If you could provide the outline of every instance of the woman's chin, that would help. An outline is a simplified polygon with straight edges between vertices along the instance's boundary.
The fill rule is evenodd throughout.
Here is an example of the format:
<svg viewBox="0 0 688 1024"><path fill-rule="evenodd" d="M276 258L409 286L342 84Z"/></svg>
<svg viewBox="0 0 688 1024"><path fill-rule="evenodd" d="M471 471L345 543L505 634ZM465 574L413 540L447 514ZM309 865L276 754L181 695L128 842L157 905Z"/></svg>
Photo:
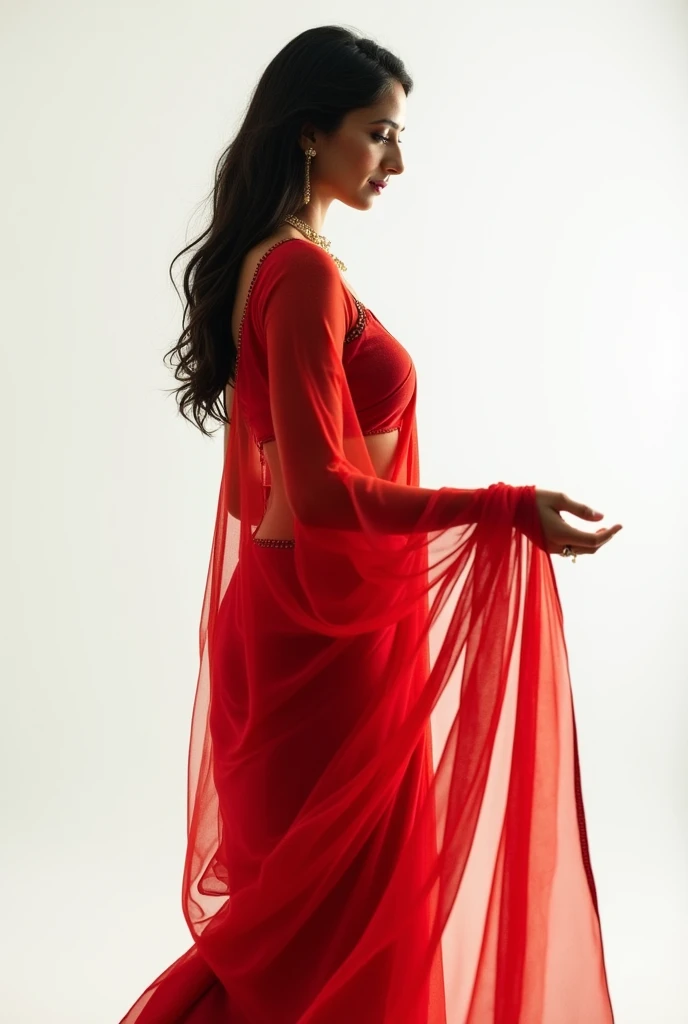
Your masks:
<svg viewBox="0 0 688 1024"><path fill-rule="evenodd" d="M372 205L375 198L375 194L370 186L366 185L367 192L361 191L342 200L346 205L354 209L365 210L369 209Z"/></svg>

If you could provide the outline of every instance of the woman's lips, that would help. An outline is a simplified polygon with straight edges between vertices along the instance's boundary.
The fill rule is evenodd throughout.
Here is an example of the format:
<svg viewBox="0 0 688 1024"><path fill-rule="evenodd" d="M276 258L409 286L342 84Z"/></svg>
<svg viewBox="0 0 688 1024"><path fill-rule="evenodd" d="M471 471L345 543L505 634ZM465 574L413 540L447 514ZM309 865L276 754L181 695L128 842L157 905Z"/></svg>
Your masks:
<svg viewBox="0 0 688 1024"><path fill-rule="evenodd" d="M369 183L374 190L375 190L377 194L380 194L385 186L383 184L379 184L371 180L370 179Z"/></svg>

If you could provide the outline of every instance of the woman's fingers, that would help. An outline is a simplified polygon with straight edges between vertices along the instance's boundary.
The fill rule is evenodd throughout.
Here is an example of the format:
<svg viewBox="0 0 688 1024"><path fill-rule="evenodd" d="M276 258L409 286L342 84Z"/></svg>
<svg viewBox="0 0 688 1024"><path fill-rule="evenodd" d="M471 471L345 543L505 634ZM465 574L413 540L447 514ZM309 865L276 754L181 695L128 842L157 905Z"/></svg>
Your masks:
<svg viewBox="0 0 688 1024"><path fill-rule="evenodd" d="M593 534L578 529L566 523L566 538L563 545L569 545L574 551L582 553L593 553L610 540L622 527L621 523L608 528L601 528ZM583 503L575 501L563 494L562 510L569 512L583 519L592 520L599 520L604 514L595 510Z"/></svg>
<svg viewBox="0 0 688 1024"><path fill-rule="evenodd" d="M583 553L596 551L604 544L608 542L622 527L620 523L610 528L603 528L592 534L567 525L563 544L572 547L575 551Z"/></svg>
<svg viewBox="0 0 688 1024"><path fill-rule="evenodd" d="M607 529L598 529L596 534L588 534L584 529L576 529L572 526L567 528L565 537L561 544L562 549L567 545L578 555L592 555L611 540L612 538L622 527L618 522L615 526L611 526ZM557 549L560 555L561 550Z"/></svg>
<svg viewBox="0 0 688 1024"><path fill-rule="evenodd" d="M577 501L575 501L562 493L562 499L559 510L569 512L585 520L598 520L604 517L604 513L594 510L589 506Z"/></svg>
<svg viewBox="0 0 688 1024"><path fill-rule="evenodd" d="M620 523L608 528L599 528L594 534L576 528L565 521L561 515L561 511L568 512L588 521L598 521L604 514L581 502L574 501L562 492L548 491L537 489L536 498L541 519L542 529L547 542L547 550L551 553L562 554L567 545L576 554L594 553L623 528Z"/></svg>

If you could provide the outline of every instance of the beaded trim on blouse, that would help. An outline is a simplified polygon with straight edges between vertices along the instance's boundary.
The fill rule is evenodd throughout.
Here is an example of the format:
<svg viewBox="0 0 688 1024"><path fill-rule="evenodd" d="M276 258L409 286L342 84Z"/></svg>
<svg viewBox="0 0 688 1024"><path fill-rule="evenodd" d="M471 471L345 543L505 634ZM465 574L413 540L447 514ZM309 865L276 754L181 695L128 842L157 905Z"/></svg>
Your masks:
<svg viewBox="0 0 688 1024"><path fill-rule="evenodd" d="M351 342L361 334L366 324L366 309L360 301L350 291L358 310L358 318L356 323L352 329L347 334L344 340L344 344Z"/></svg>
<svg viewBox="0 0 688 1024"><path fill-rule="evenodd" d="M264 547L287 548L295 548L295 539L289 539L261 538L253 536L253 542L258 545Z"/></svg>

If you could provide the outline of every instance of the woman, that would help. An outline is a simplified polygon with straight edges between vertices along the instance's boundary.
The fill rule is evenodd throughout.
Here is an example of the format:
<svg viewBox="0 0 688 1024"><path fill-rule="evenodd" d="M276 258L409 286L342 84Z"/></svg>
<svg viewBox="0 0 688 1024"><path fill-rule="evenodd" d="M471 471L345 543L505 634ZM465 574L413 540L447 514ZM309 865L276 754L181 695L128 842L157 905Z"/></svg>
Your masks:
<svg viewBox="0 0 688 1024"><path fill-rule="evenodd" d="M213 221L183 280L192 315L177 347L182 411L190 405L201 431L207 414L225 422L225 458L200 630L200 668L189 755L188 845L183 882L183 907L194 945L146 989L121 1024L563 1024L612 1022L594 883L588 852L562 616L549 554L594 553L622 527L586 532L564 523L562 509L594 523L602 515L556 492L499 484L476 490L420 488L415 411L416 377L411 357L349 286L322 230L332 200L369 210L379 190L370 182L393 180L404 168L400 147L411 80L396 56L342 28L329 26L300 33L266 67L236 138L221 160L215 184Z"/></svg>

